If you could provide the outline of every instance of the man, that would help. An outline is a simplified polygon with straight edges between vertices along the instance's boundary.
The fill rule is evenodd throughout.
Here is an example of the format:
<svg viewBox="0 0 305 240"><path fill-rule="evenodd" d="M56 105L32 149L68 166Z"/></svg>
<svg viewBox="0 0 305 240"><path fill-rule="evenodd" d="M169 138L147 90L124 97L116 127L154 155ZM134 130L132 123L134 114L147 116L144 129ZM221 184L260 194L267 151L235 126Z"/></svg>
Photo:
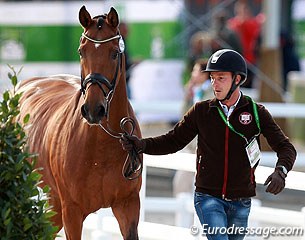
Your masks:
<svg viewBox="0 0 305 240"><path fill-rule="evenodd" d="M182 120L175 125L174 129L163 135L152 138L139 139L134 136L127 137L123 135L121 142L124 149L129 150L134 147L139 152L159 155L173 153L185 147L197 135L197 166L194 202L196 211L208 239L244 239L251 203L251 197L255 196L255 180L254 173L260 158L259 144L260 145L259 137L260 133L267 139L268 143L277 154L278 158L274 172L268 177L265 183L267 192L277 194L282 191L285 185L285 178L288 171L292 169L296 156L296 152L293 146L264 106L254 103L251 98L243 95L240 91L240 86L247 78L247 67L244 58L234 50L224 49L216 52L209 58L205 72L209 71L215 98L210 100L198 102L185 114ZM232 234L223 232L230 227Z"/></svg>

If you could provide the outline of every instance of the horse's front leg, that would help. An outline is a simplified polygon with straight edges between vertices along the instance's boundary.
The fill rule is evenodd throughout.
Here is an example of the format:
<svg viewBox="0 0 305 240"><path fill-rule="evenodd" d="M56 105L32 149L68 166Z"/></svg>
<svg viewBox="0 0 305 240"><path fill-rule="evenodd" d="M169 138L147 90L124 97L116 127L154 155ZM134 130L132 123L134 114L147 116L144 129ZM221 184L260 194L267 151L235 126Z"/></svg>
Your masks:
<svg viewBox="0 0 305 240"><path fill-rule="evenodd" d="M74 203L69 201L64 201L66 202L62 202L62 218L65 232L67 240L81 240L81 238L83 222L85 218L83 214L77 204Z"/></svg>
<svg viewBox="0 0 305 240"><path fill-rule="evenodd" d="M122 233L124 240L138 240L138 229L137 231L138 226L140 209L140 202L139 195L136 193L131 195L128 199L124 199L123 201L117 202L115 204L112 208L113 213L117 220L119 224L121 233Z"/></svg>

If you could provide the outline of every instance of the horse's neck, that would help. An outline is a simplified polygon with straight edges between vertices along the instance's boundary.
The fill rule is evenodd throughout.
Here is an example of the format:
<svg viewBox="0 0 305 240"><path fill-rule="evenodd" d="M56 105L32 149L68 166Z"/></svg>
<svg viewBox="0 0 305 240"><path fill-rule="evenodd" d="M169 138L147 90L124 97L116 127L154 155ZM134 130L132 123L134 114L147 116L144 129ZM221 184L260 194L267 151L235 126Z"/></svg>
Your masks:
<svg viewBox="0 0 305 240"><path fill-rule="evenodd" d="M110 106L110 110L112 107L112 113L109 114L118 115L123 115L128 114L128 100L127 96L126 83L125 74L122 74L114 91L113 99L112 100Z"/></svg>

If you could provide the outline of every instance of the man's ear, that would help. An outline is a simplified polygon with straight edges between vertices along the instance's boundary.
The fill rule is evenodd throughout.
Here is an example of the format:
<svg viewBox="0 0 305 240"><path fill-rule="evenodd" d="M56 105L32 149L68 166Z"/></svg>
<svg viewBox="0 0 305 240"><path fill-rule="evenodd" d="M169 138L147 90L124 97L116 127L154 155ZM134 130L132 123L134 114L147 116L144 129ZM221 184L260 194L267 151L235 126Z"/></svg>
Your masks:
<svg viewBox="0 0 305 240"><path fill-rule="evenodd" d="M240 74L236 74L235 77L236 75L235 80L235 84L238 85L241 81L242 78Z"/></svg>

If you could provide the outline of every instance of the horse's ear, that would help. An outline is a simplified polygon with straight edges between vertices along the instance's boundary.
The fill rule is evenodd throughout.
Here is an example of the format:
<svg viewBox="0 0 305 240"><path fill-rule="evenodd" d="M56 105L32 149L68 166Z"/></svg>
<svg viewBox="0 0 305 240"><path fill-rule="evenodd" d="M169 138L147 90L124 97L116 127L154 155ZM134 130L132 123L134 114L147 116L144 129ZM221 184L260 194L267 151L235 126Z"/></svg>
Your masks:
<svg viewBox="0 0 305 240"><path fill-rule="evenodd" d="M88 11L86 10L85 6L82 6L79 12L79 18L80 24L84 27L82 28L87 28L90 24L92 20L90 15Z"/></svg>
<svg viewBox="0 0 305 240"><path fill-rule="evenodd" d="M115 28L119 25L119 19L117 11L112 7L111 8L108 14L107 15L107 20L110 25Z"/></svg>

